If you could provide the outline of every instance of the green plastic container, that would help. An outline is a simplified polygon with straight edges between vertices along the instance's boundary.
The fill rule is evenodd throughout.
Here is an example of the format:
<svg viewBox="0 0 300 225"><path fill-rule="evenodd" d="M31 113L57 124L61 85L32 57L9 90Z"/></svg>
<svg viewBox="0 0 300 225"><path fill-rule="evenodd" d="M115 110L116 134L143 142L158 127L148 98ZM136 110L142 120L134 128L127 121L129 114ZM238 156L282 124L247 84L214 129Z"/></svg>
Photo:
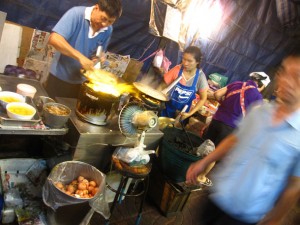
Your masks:
<svg viewBox="0 0 300 225"><path fill-rule="evenodd" d="M160 165L163 173L169 178L173 181L177 183L185 181L186 176L186 172L191 163L192 163L202 158L190 153L184 151L184 148L188 148L190 146L188 137L183 130L176 128L172 127L168 127L163 130L164 135L160 144L159 151L159 157L158 155ZM188 132L188 134L194 147L198 147L202 144L204 140L200 137L192 133ZM178 141L183 142L182 146L179 146Z"/></svg>

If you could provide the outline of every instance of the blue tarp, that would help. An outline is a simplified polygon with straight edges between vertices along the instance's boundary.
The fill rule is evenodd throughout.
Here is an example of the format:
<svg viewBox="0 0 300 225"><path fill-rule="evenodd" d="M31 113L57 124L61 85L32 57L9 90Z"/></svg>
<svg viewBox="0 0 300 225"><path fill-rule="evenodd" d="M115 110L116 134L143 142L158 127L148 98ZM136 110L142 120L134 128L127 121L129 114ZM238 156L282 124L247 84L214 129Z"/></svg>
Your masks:
<svg viewBox="0 0 300 225"><path fill-rule="evenodd" d="M226 0L219 0L225 13L220 29L214 32L209 39L203 39L199 38L195 43L202 49L204 56L202 64L204 72L208 75L212 73L219 73L228 77L228 83L238 80L247 80L249 72L258 71L262 71L269 73L280 61L287 46L293 44L297 41L284 29L278 16L276 8L276 1L268 0L263 1L251 0L246 1ZM114 32L108 50L123 55L129 55L133 58L138 59L142 59L146 57L156 50L160 45L166 46L166 55L172 62L171 68L181 61L181 54L177 43L154 35L149 32L149 22L150 16L151 0L122 0L123 8L123 12L122 16L114 25ZM51 29L66 10L75 5L92 5L97 1L85 0L0 0L0 10L7 13L7 20L15 22L22 25L46 31L51 31ZM158 1L157 6L160 12L156 12L158 27L161 31L163 27L162 21L166 5ZM142 70L147 71L151 64L152 58L146 61Z"/></svg>

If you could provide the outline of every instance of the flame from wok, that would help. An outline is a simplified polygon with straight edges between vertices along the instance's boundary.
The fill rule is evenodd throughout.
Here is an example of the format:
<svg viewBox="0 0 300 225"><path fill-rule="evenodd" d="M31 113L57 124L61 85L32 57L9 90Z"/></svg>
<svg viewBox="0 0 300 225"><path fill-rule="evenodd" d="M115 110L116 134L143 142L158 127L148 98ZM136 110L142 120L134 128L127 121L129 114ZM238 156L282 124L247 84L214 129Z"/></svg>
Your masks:
<svg viewBox="0 0 300 225"><path fill-rule="evenodd" d="M91 82L97 84L95 83L108 84L113 85L117 83L117 76L111 73L104 70L98 69L95 69L91 70L83 70L82 72L85 77Z"/></svg>
<svg viewBox="0 0 300 225"><path fill-rule="evenodd" d="M117 97L119 97L121 94L126 93L135 95L136 94L136 90L133 85L125 83L118 83L118 77L115 75L111 73L104 70L98 69L93 69L95 70L90 70L86 71L82 70L82 74L90 81L87 85L95 91L98 92L102 92L113 95Z"/></svg>

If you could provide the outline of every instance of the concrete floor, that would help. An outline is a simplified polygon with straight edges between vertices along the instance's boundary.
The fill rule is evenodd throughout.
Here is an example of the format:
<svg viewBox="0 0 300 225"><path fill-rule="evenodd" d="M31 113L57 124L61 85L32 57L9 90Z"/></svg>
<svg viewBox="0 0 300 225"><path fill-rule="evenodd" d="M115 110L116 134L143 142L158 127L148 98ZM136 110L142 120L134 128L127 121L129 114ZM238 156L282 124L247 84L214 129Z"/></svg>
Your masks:
<svg viewBox="0 0 300 225"><path fill-rule="evenodd" d="M202 225L199 219L199 215L207 198L207 191L204 190L192 193L186 205L182 211L168 217L164 216L161 210L149 198L145 203L141 220L139 225ZM117 206L111 218L110 225L134 225L136 218L140 200L139 198L134 198L128 197L121 203L123 204ZM54 222L48 224L50 225L79 225L85 215L89 209L88 205L74 207L74 205L70 211L59 209L55 216L57 220ZM284 221L283 225L300 225L300 201L297 206L293 208ZM106 223L104 219L99 213L94 213L90 221L89 225L101 225ZM70 218L66 221L66 217Z"/></svg>

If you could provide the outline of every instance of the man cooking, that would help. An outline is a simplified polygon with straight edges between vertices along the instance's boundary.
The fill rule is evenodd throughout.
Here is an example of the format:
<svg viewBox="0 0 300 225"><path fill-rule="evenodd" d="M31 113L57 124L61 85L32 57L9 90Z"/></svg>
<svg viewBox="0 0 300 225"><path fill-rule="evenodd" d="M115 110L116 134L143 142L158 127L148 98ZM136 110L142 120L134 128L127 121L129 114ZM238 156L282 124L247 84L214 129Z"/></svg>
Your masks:
<svg viewBox="0 0 300 225"><path fill-rule="evenodd" d="M45 88L49 96L53 98L58 97L62 97L77 98L78 93L81 85L86 79L80 72L81 69L88 70L93 70L95 64L99 58L92 59L96 54L97 49L100 45L104 51L106 50L113 30L112 25L121 15L122 11L122 8L120 0L98 0L97 4L91 7L76 6L72 8L65 13L52 30L48 43L54 47L57 51L54 56L50 69L50 72L47 80L45 84Z"/></svg>

